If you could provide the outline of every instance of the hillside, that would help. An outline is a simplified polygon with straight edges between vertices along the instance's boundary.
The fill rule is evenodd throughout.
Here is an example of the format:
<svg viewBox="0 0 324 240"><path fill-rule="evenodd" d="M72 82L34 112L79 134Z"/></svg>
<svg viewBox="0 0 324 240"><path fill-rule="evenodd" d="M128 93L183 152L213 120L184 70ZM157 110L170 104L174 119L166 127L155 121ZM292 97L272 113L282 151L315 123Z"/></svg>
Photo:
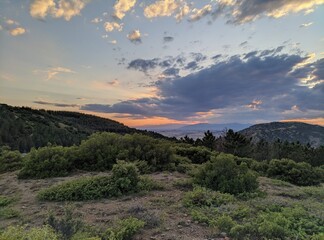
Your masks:
<svg viewBox="0 0 324 240"><path fill-rule="evenodd" d="M276 141L278 138L282 141L295 142L299 141L301 144L305 144L310 143L313 147L317 147L324 144L324 127L304 123L296 122L274 122L268 123L254 125L239 132L243 134L248 137L252 137L253 141L257 142L262 139L271 142Z"/></svg>
<svg viewBox="0 0 324 240"><path fill-rule="evenodd" d="M25 107L14 107L3 104L0 104L0 146L7 145L22 152L27 152L33 147L39 147L47 145L47 143L55 144L65 146L69 146L74 144L78 144L88 136L95 132L103 131L119 133L123 134L136 132L160 138L165 136L152 132L143 131L128 127L116 121L91 115L74 112L57 111L37 110Z"/></svg>

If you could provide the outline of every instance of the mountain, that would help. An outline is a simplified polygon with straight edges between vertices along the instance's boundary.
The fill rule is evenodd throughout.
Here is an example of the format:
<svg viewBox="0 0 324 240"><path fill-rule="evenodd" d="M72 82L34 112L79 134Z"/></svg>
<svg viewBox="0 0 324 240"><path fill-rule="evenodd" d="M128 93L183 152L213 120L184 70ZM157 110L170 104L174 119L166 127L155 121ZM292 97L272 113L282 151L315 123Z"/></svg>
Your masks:
<svg viewBox="0 0 324 240"><path fill-rule="evenodd" d="M209 130L217 137L221 135L225 129L232 129L236 131L238 131L248 127L252 125L250 124L230 123L218 124L201 123L197 124L187 125L179 124L175 124L153 125L143 126L139 128L149 130L160 133L161 134L168 137L175 137L179 139L179 138L187 136L194 139L201 138L204 136L204 131L205 133L208 129Z"/></svg>
<svg viewBox="0 0 324 240"><path fill-rule="evenodd" d="M314 125L298 122L270 122L272 123L257 124L245 129L240 131L240 133L248 137L252 137L253 141L258 141L262 139L272 142L278 139L282 141L294 142L298 141L302 144L310 143L312 146L317 147L324 144L324 127L316 125Z"/></svg>
<svg viewBox="0 0 324 240"><path fill-rule="evenodd" d="M163 135L148 131L137 130L137 129L128 127L123 124L113 120L76 112L37 110L26 107L14 107L4 104L0 104L0 146L7 145L13 149L17 149L23 152L27 152L33 147L41 147L47 145L47 143L55 144L65 146L70 146L74 144L78 144L94 132L104 131L124 134L129 133L141 133L159 138L165 138Z"/></svg>
<svg viewBox="0 0 324 240"><path fill-rule="evenodd" d="M183 130L192 131L192 130L199 131L204 131L211 130L221 131L225 129L233 129L234 131L238 131L246 128L252 125L250 124L231 123L217 124L199 123L200 124L187 125L179 128L179 130Z"/></svg>

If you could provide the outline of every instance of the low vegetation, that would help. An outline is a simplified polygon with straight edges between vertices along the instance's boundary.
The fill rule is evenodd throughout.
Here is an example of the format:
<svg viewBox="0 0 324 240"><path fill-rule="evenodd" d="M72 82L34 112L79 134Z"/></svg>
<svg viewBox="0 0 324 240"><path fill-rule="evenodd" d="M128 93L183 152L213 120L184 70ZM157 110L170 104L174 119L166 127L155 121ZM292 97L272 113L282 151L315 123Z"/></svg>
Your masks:
<svg viewBox="0 0 324 240"><path fill-rule="evenodd" d="M24 159L22 168L18 176L23 179L28 178L47 178L51 177L64 176L76 169L85 170L92 170L99 171L110 170L117 160L125 160L136 163L148 172L168 169L173 161L173 153L170 147L170 143L162 140L158 140L150 137L138 134L124 136L112 133L95 133L87 140L82 142L80 146L67 147L57 146L49 146L37 149L32 149L30 153Z"/></svg>
<svg viewBox="0 0 324 240"><path fill-rule="evenodd" d="M246 192L251 192L256 191L258 187L257 178L257 174L251 171L245 163L241 163L240 165L236 164L235 160L233 155L220 154L216 157L212 158L209 162L206 163L200 168L198 173L195 177L195 182L200 185L220 192L233 194L235 195Z"/></svg>
<svg viewBox="0 0 324 240"><path fill-rule="evenodd" d="M0 197L0 221L8 221L13 218L19 225L0 229L0 240L16 239L21 240L61 239L66 240L128 240L144 232L145 238L178 239L171 234L167 236L162 235L171 231L181 234L187 231L186 237L191 236L190 229L198 232L200 238L209 239L226 238L242 240L247 239L291 239L312 240L323 239L324 225L323 185L324 167L284 158L272 159L254 159L249 147L250 141L231 131L221 144L225 152L215 150L215 139L210 132L197 144L186 137L182 143L176 143L139 134L125 135L104 132L94 134L76 146L63 147L50 144L38 149L33 148L26 156L3 146L0 151L0 172L5 176L16 176L16 169L19 179L12 189L5 188L11 182L0 179L0 189L7 190ZM92 203L102 207L91 220L91 226L67 207L63 213L58 214L50 213L43 226L41 224L28 226L24 225L30 219L14 209L26 209L31 198L42 208L47 207L53 209L65 202L75 201L85 214L93 212ZM24 181L34 197L25 197L17 208L13 192L23 190L18 185ZM35 217L39 217L34 209L28 212ZM107 205L115 211L106 212ZM63 177L51 179L42 178Z"/></svg>
<svg viewBox="0 0 324 240"><path fill-rule="evenodd" d="M149 191L162 188L159 184L147 177L139 176L138 170L135 164L122 161L117 162L113 167L111 176L103 176L83 178L74 180L50 187L39 192L38 197L40 200L59 201L78 201L108 198L117 197L143 191Z"/></svg>

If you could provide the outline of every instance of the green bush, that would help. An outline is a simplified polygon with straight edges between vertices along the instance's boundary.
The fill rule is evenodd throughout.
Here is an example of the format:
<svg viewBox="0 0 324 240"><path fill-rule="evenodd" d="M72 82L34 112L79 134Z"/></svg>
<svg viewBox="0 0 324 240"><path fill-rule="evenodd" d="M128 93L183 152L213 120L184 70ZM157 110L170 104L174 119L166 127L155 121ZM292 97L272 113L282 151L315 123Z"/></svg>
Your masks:
<svg viewBox="0 0 324 240"><path fill-rule="evenodd" d="M163 190L164 188L164 186L162 184L155 181L151 178L147 176L140 176L140 178L136 187L137 191L142 191L146 192L154 190Z"/></svg>
<svg viewBox="0 0 324 240"><path fill-rule="evenodd" d="M249 218L245 218L241 220L242 224L233 225L229 232L231 237L235 239L283 239L281 240L290 239L300 239L305 240L312 239L312 236L317 236L324 231L324 223L322 219L312 216L301 206L283 207L277 206L276 208L272 207L265 208L263 211L259 211L256 216Z"/></svg>
<svg viewBox="0 0 324 240"><path fill-rule="evenodd" d="M73 169L73 165L76 154L76 147L49 146L37 149L33 148L29 154L28 153L23 162L23 166L21 170L18 175L19 178L44 178L51 177L66 176Z"/></svg>
<svg viewBox="0 0 324 240"><path fill-rule="evenodd" d="M190 146L191 147L187 147L178 146L174 148L176 154L183 157L187 157L192 163L199 164L209 161L211 157L211 151L206 148L201 146L196 147Z"/></svg>
<svg viewBox="0 0 324 240"><path fill-rule="evenodd" d="M224 154L223 153L213 158L202 166L194 178L196 183L202 186L210 188L217 191L234 194L236 195L245 192L254 192L258 188L257 175L248 169L247 165L244 163L237 165L234 159L234 155Z"/></svg>
<svg viewBox="0 0 324 240"><path fill-rule="evenodd" d="M118 222L115 227L111 228L108 228L105 234L104 235L103 239L108 240L131 240L134 235L138 232L145 226L145 222L136 218L132 217L129 217L129 218L118 221Z"/></svg>
<svg viewBox="0 0 324 240"><path fill-rule="evenodd" d="M125 135L124 136L112 133L102 132L104 133L96 133L90 136L87 140L83 141L79 147L79 156L75 163L80 169L91 170L110 170L117 160L125 160L133 162L136 161L145 161L152 171L161 170L167 165L173 161L173 154L170 148L170 143L159 140L141 134Z"/></svg>
<svg viewBox="0 0 324 240"><path fill-rule="evenodd" d="M56 218L51 212L46 222L52 229L54 229L57 234L64 240L68 240L72 238L72 236L80 230L82 226L82 222L76 218L73 214L73 209L69 206L67 206L64 210L64 216L60 219Z"/></svg>
<svg viewBox="0 0 324 240"><path fill-rule="evenodd" d="M56 234L55 233L53 229L48 226L44 226L40 228L36 228L18 227L10 226L2 233L0 235L0 240L58 240L60 239L58 235Z"/></svg>
<svg viewBox="0 0 324 240"><path fill-rule="evenodd" d="M297 163L292 160L288 159L284 159L278 160L279 159L274 159L269 162L269 166L267 172L268 177L272 177L298 185L302 186L317 185L321 182L323 171L322 169L312 167L310 164L303 162Z"/></svg>
<svg viewBox="0 0 324 240"><path fill-rule="evenodd" d="M131 162L135 162L137 166L141 169L141 173L147 173L149 172L168 169L174 162L174 155L170 147L170 142L156 139L141 134L125 135L120 135L113 133L102 132L91 135L88 139L83 141L79 146L68 147L56 146L49 146L37 149L32 149L23 162L23 167L19 174L19 178L41 178L65 176L75 169L100 171L111 170L113 165L119 160L125 160Z"/></svg>
<svg viewBox="0 0 324 240"><path fill-rule="evenodd" d="M0 173L8 172L10 171L14 171L20 169L22 165L22 157L20 152L18 151L10 151L10 148L5 146L1 147L0 148Z"/></svg>
<svg viewBox="0 0 324 240"><path fill-rule="evenodd" d="M148 191L157 189L161 189L161 186L150 179L146 177L140 177L135 164L122 161L118 161L118 163L114 165L112 172L112 176L100 176L78 179L56 185L42 190L38 193L38 197L40 200L57 201L77 201L98 199L116 197L141 191Z"/></svg>
<svg viewBox="0 0 324 240"><path fill-rule="evenodd" d="M231 217L227 215L224 215L220 217L216 220L216 225L219 229L220 230L225 232L229 232L234 225L235 227L235 223Z"/></svg>
<svg viewBox="0 0 324 240"><path fill-rule="evenodd" d="M183 199L184 205L187 207L216 207L235 201L235 197L230 194L212 191L203 187L196 186L192 191L186 193Z"/></svg>

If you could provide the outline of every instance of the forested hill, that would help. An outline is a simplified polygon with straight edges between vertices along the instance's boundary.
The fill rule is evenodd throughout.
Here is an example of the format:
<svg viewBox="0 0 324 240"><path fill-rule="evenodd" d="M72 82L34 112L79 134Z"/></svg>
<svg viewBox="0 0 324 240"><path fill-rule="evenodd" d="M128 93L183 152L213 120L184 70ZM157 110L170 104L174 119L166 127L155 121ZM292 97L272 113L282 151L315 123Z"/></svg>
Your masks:
<svg viewBox="0 0 324 240"><path fill-rule="evenodd" d="M272 122L270 123L260 124L254 125L250 127L240 131L240 133L248 137L252 137L253 141L257 142L262 139L266 141L271 142L276 141L278 138L282 141L295 142L299 141L302 144L311 144L314 148L324 144L324 127L320 126L297 122Z"/></svg>
<svg viewBox="0 0 324 240"><path fill-rule="evenodd" d="M74 144L78 144L89 135L95 132L102 131L112 132L124 134L137 132L159 138L164 138L164 136L157 133L138 130L133 128L128 127L119 122L108 119L80 113L74 112L57 111L37 110L25 107L14 107L3 104L0 104L0 146L7 145L13 149L17 149L23 152L28 152L31 147L39 147L47 145L49 143L65 146L69 146Z"/></svg>

